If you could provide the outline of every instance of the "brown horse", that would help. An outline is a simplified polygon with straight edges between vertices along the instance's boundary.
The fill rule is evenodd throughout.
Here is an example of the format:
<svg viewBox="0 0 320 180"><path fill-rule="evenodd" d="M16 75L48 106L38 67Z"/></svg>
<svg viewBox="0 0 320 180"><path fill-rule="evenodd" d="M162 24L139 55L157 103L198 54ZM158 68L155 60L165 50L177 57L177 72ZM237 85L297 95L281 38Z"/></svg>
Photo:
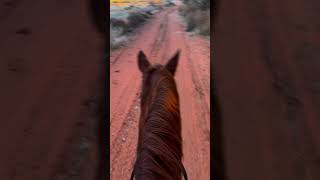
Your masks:
<svg viewBox="0 0 320 180"><path fill-rule="evenodd" d="M158 179L175 180L181 180L182 174L187 180L187 175L184 167L182 163L182 158L183 154L182 150L181 121L179 105L179 98L174 77L179 58L180 51L177 52L168 62L165 66L159 64L151 65L144 53L141 50L138 55L138 66L142 74L143 79L141 97L141 111L139 125L139 132L136 161L132 172L131 179L135 177L139 180L154 180Z"/></svg>

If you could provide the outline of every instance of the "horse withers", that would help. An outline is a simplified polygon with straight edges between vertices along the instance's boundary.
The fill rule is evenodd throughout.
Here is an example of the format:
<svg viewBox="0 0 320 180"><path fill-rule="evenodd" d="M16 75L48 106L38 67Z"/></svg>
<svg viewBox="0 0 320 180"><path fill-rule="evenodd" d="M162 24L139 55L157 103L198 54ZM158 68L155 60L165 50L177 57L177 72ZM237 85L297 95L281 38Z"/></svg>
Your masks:
<svg viewBox="0 0 320 180"><path fill-rule="evenodd" d="M132 172L131 179L135 178L139 180L154 180L158 179L173 180L181 180L182 174L186 180L188 178L184 167L182 163L182 159L183 153L182 148L181 125L181 121L179 105L179 97L174 77L177 67L180 54L180 50L178 50L174 56L170 58L166 65L162 65L158 64L152 65L147 58L143 51L140 51L138 55L138 66L143 78L142 84L141 101L141 111L139 125L139 130L136 160Z"/></svg>

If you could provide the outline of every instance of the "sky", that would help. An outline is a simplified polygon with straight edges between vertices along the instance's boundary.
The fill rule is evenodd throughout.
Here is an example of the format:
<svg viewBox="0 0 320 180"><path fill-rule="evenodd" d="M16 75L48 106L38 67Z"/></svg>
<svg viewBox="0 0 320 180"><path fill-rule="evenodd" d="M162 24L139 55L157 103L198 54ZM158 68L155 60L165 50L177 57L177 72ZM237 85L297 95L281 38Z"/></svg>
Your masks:
<svg viewBox="0 0 320 180"><path fill-rule="evenodd" d="M110 0L110 4L116 6L121 6L136 5L145 5L149 3L150 2L160 3L163 0Z"/></svg>

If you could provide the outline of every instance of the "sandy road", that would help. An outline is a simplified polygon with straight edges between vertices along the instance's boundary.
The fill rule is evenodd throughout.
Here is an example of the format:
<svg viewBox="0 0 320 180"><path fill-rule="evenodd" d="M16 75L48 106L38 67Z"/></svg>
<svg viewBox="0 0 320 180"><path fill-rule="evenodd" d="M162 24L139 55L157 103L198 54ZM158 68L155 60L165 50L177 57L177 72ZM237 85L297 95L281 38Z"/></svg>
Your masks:
<svg viewBox="0 0 320 180"><path fill-rule="evenodd" d="M94 179L97 157L95 142L97 118L94 112L98 96L100 69L102 62L102 40L90 22L88 11L88 5L86 0L76 1L57 1L47 0L41 1L9 0L0 2L0 108L0 119L1 123L0 130L0 180L44 180L64 178L82 180Z"/></svg>
<svg viewBox="0 0 320 180"><path fill-rule="evenodd" d="M210 178L210 91L210 43L202 38L195 36L191 37L185 32L178 14L177 7L173 7L163 11L158 14L140 29L133 41L126 46L112 53L110 61L110 134L110 147L111 179L128 179L130 176L135 156L138 130L137 128L139 115L139 97L141 80L141 76L137 66L137 54L140 49L144 51L153 63L165 63L168 58L174 54L177 49L181 49L181 58L177 69L176 80L181 101L182 129L184 160L184 164L186 168L190 179L206 180Z"/></svg>
<svg viewBox="0 0 320 180"><path fill-rule="evenodd" d="M315 180L320 179L320 113L320 88L319 84L320 80L320 33L319 29L320 3L314 0L304 1L300 0L284 1L269 0L261 1L254 1L244 0L238 1L224 0L219 3L215 37L215 51L213 71L213 79L216 89L222 118L220 124L222 135L222 152L224 160L226 179L231 180L271 180L286 180L290 179L301 180Z"/></svg>

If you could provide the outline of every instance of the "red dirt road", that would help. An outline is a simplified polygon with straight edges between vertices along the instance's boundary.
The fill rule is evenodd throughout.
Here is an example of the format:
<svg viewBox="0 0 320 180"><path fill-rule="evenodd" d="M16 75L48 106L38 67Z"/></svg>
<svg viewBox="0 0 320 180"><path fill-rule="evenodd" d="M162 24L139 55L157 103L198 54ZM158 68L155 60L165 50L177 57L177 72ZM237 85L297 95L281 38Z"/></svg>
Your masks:
<svg viewBox="0 0 320 180"><path fill-rule="evenodd" d="M222 134L221 144L224 163L224 170L227 180L320 180L320 174L320 92L320 22L320 2L315 0L285 0L281 1L273 0L254 1L244 0L221 0L219 3L214 35L215 39L215 53L213 67L213 82L216 89L221 118L220 126Z"/></svg>
<svg viewBox="0 0 320 180"><path fill-rule="evenodd" d="M90 180L94 178L96 171L96 131L97 117L93 111L95 107L99 89L100 68L102 63L103 41L94 28L89 17L87 0L75 1L56 1L48 0L40 1L10 0L0 3L0 114L0 141L1 145L0 152L0 180L56 180L61 179Z"/></svg>
<svg viewBox="0 0 320 180"><path fill-rule="evenodd" d="M176 76L176 80L181 102L182 129L184 160L183 161L190 179L206 180L210 179L210 88L210 45L209 41L196 36L191 37L185 32L178 14L177 7L173 7L163 11L158 14L140 29L133 40L127 46L116 51L111 54L110 65L110 96L111 100L110 105L110 147L111 179L129 179L135 157L138 130L137 128L140 110L139 103L139 97L141 81L141 75L137 66L137 53L142 49L153 63L164 63L175 53L177 49L181 49L181 55Z"/></svg>

